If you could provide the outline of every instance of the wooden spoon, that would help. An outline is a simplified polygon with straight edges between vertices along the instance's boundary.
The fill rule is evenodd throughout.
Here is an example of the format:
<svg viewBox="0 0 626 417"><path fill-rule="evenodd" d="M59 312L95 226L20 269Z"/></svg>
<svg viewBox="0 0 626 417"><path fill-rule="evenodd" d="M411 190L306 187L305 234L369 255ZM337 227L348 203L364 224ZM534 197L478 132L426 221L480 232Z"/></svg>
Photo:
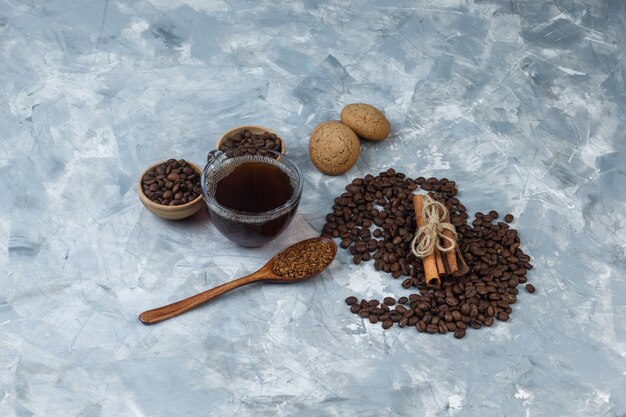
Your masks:
<svg viewBox="0 0 626 417"><path fill-rule="evenodd" d="M188 311L241 286L256 282L267 281L286 283L301 281L308 279L322 272L331 264L337 253L337 246L332 240L324 237L315 237L298 243L309 241L318 241L328 244L332 252L332 258L324 268L317 273L308 275L300 278L288 278L280 276L274 273L272 267L277 255L272 258L259 270L251 274L226 283L190 297L168 305L143 312L139 316L140 321L145 324L153 324L176 316Z"/></svg>

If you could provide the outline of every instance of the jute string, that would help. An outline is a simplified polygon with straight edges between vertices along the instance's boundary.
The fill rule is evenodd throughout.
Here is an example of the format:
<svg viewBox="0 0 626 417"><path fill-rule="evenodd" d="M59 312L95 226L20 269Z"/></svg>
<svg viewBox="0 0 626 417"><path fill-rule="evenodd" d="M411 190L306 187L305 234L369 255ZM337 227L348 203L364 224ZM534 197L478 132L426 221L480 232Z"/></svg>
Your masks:
<svg viewBox="0 0 626 417"><path fill-rule="evenodd" d="M419 228L411 243L411 251L417 257L423 258L433 254L435 247L441 252L447 252L455 250L457 236L455 228L451 223L442 221L448 217L448 211L445 205L433 199L429 195L424 195L423 204L422 216L425 222L424 226ZM443 234L445 230L452 231L453 239ZM442 245L441 242L447 242L447 245Z"/></svg>

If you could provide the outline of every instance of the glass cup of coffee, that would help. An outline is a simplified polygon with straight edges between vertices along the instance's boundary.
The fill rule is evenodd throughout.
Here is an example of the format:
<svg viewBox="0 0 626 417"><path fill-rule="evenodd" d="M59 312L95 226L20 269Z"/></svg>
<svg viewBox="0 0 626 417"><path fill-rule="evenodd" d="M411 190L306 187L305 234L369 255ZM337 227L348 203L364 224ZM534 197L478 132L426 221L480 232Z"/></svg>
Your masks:
<svg viewBox="0 0 626 417"><path fill-rule="evenodd" d="M242 152L241 148L222 151L213 149L207 156L207 164L202 173L201 180L202 191L209 215L216 228L226 237L239 245L246 247L258 247L277 237L291 222L297 210L302 194L303 183L300 172L296 165L280 153L264 149L262 155L251 152Z"/></svg>

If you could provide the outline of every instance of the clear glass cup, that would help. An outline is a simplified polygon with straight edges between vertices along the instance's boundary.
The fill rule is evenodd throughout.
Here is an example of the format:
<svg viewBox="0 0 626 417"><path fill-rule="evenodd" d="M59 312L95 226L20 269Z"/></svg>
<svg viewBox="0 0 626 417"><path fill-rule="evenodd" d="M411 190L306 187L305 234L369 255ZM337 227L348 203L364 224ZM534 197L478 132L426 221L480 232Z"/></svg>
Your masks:
<svg viewBox="0 0 626 417"><path fill-rule="evenodd" d="M258 247L272 240L282 233L291 222L296 213L302 194L303 182L298 167L284 155L270 150L263 150L263 154L252 155L244 149L238 148L224 151L216 150L209 152L206 165L202 173L201 180L202 191L209 215L213 223L222 235L241 246L248 247Z"/></svg>

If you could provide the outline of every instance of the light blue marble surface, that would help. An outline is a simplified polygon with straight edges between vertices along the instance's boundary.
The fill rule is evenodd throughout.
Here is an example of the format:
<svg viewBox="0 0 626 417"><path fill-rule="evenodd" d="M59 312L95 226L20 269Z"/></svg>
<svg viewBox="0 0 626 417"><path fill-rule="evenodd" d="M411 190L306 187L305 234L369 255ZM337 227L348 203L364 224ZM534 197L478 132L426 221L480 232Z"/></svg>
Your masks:
<svg viewBox="0 0 626 417"><path fill-rule="evenodd" d="M0 417L208 416L626 416L626 56L626 2L619 0L470 0L249 2L196 0L74 1L0 0L0 316ZM536 265L529 278L539 290L532 296L522 290L510 321L469 333L464 340L420 334L411 329L384 331L349 313L342 299L355 293L367 298L406 294L398 282L374 271L371 265L350 265L344 252L324 276L303 284L258 286L241 289L184 316L147 328L136 320L139 312L195 293L256 269L282 245L319 232L334 198L353 177L392 166L412 176L444 176L456 180L469 211L494 209L515 214L524 246ZM163 222L146 211L137 198L135 183L143 168L158 160L178 156L201 164L221 132L240 124L261 124L275 129L285 136L289 153L306 175L305 193L298 216L281 241L259 250L240 249L221 237L203 213L186 222ZM336 118L343 104L363 101L382 107L393 125L392 137L383 143L364 143L358 165L341 177L326 177L315 170L307 156L308 135L317 123Z"/></svg>

